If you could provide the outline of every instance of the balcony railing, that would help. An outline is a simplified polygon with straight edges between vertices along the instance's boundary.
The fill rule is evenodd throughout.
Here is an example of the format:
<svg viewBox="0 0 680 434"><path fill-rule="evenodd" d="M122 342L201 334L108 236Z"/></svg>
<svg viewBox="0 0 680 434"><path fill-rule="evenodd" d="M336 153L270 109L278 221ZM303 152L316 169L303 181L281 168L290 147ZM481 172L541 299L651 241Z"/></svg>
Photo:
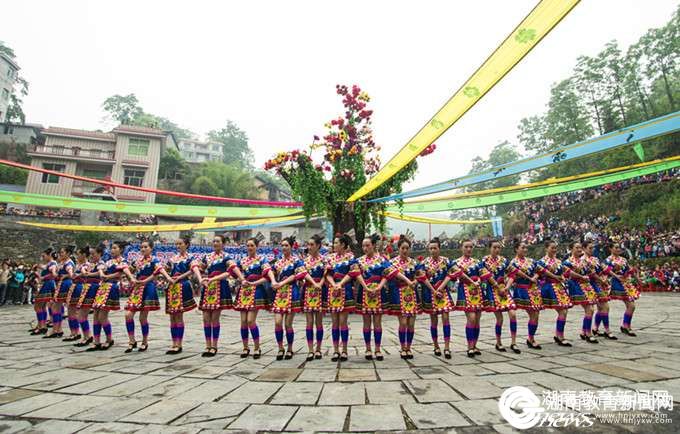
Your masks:
<svg viewBox="0 0 680 434"><path fill-rule="evenodd" d="M57 146L35 145L30 152L44 154L77 158L88 158L104 160L114 160L115 156L114 150L83 149L75 147L68 148L66 147Z"/></svg>

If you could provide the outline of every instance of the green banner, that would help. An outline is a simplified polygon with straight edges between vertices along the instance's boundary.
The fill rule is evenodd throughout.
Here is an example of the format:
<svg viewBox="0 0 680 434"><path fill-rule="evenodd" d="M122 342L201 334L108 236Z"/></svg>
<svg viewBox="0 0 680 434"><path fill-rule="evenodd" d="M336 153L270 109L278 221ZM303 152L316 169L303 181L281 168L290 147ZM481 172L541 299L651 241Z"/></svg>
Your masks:
<svg viewBox="0 0 680 434"><path fill-rule="evenodd" d="M388 207L388 211L401 212L435 212L473 208L527 200L552 195L595 187L606 184L625 180L674 168L680 166L680 160L677 156L655 164L643 167L571 182L554 185L543 186L482 196L457 199L417 203L404 203L402 210L396 205Z"/></svg>
<svg viewBox="0 0 680 434"><path fill-rule="evenodd" d="M55 208L64 208L134 214L177 216L184 217L248 218L277 217L292 215L302 212L300 208L275 208L196 206L165 204L159 204L140 202L123 202L76 198L14 192L0 190L0 203L6 203Z"/></svg>

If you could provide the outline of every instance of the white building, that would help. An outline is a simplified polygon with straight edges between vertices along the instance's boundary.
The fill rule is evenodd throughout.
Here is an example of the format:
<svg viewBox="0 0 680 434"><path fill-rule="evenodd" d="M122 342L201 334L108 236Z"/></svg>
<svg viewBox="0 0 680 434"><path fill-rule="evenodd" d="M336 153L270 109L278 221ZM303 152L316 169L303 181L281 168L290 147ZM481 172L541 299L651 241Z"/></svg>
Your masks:
<svg viewBox="0 0 680 434"><path fill-rule="evenodd" d="M223 161L223 144L218 142L205 142L186 139L179 141L178 145L182 156L188 163L203 163L211 161Z"/></svg>
<svg viewBox="0 0 680 434"><path fill-rule="evenodd" d="M13 59L4 53L0 53L0 123L6 120L7 111L18 75L19 67Z"/></svg>

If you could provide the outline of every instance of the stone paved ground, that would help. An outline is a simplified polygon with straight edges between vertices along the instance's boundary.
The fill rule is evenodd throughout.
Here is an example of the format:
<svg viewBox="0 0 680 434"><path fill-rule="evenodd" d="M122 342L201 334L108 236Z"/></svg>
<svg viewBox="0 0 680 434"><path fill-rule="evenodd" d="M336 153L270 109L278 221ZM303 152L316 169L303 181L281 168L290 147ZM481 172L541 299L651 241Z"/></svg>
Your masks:
<svg viewBox="0 0 680 434"><path fill-rule="evenodd" d="M405 362L398 355L395 318L384 320L386 361L376 362L363 360L360 317L351 318L351 360L341 365L331 362L327 352L323 360L305 363L304 328L301 316L296 322L298 355L289 361L274 361L273 320L266 312L260 318L265 353L261 360L241 359L237 317L233 311L223 315L220 355L212 359L201 358L202 332L199 312L189 312L185 352L177 357L164 355L169 340L166 315L157 311L151 315L152 339L148 353L123 354L126 339L123 316L121 312L112 314L116 346L107 352L81 353L65 343L32 337L25 333L34 316L30 306L0 308L0 432L83 433L107 432L190 433L230 430L245 431L346 431L361 432L409 430L512 433L512 429L500 416L496 401L505 388L523 384L538 393L544 390L663 389L680 399L680 295L646 295L640 300L633 324L640 336L590 345L576 340L581 317L580 309L572 309L566 332L576 344L574 348L562 348L550 343L555 315L551 312L543 313L538 335L543 351L498 354L493 348L493 315L483 315L479 358L470 359L464 355L463 314L453 314L454 358L449 361L431 355L428 317L419 317L415 342L416 358ZM677 432L680 413L673 412L674 423L662 426L595 425L594 432ZM613 303L612 322L618 325L622 314L622 303ZM526 314L519 313L520 337L525 336Z"/></svg>

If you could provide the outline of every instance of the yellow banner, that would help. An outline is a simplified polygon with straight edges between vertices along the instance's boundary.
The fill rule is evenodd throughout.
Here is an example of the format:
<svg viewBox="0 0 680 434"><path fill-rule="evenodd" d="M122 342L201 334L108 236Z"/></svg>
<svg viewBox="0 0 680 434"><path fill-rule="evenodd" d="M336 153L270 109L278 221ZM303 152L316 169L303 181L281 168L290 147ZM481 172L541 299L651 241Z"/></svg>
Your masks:
<svg viewBox="0 0 680 434"><path fill-rule="evenodd" d="M409 215L403 215L398 213L392 212L385 212L382 214L389 218L412 222L434 224L456 224L460 225L465 224L480 224L491 223L493 220L460 220L440 219L424 217Z"/></svg>
<svg viewBox="0 0 680 434"><path fill-rule="evenodd" d="M22 221L18 223L25 225L56 230L84 231L93 232L105 232L109 233L124 232L166 232L195 230L218 229L235 226L256 225L297 220L302 218L299 216L285 216L287 217L266 218L217 222L207 222L188 224L154 225L107 226L87 225L69 225L61 224L39 223Z"/></svg>
<svg viewBox="0 0 680 434"><path fill-rule="evenodd" d="M580 0L542 0L503 42L420 131L373 177L349 198L349 202L356 201L381 185L414 159L458 120L497 83L567 15Z"/></svg>
<svg viewBox="0 0 680 434"><path fill-rule="evenodd" d="M441 194L426 196L416 199L404 200L404 203L422 203L443 200L481 196L492 194L501 193L548 185L554 185L618 172L632 169L641 168L667 161L675 161L680 159L680 155L663 159L659 159L651 161L624 166L581 174L558 178L551 178L541 181L478 191L442 195Z"/></svg>

